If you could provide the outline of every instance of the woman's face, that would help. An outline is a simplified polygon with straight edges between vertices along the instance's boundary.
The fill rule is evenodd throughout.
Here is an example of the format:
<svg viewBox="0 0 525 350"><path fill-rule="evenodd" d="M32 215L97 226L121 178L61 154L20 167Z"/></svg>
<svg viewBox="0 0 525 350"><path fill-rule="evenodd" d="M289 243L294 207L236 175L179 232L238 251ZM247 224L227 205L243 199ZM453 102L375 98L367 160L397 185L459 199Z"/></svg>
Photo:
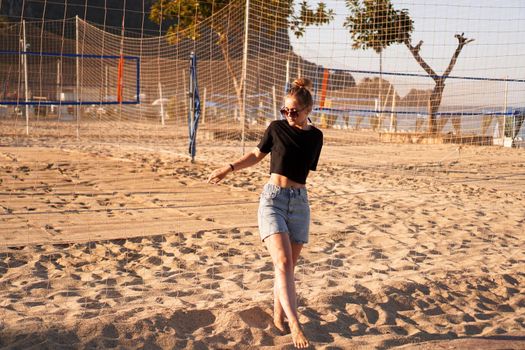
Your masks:
<svg viewBox="0 0 525 350"><path fill-rule="evenodd" d="M288 96L286 97L284 106L281 110L282 116L286 118L290 126L301 128L307 125L307 117L310 111L310 108L301 106L295 97Z"/></svg>

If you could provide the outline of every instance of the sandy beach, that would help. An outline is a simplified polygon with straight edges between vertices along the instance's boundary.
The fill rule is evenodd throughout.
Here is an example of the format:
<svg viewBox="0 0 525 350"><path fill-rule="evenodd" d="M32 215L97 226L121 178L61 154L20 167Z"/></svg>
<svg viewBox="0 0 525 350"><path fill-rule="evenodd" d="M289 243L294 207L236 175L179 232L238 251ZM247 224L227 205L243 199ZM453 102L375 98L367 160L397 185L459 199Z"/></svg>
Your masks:
<svg viewBox="0 0 525 350"><path fill-rule="evenodd" d="M140 348L151 349L293 349L290 335L280 335L272 323L273 270L270 257L258 238L256 214L259 192L267 179L268 161L237 173L217 186L205 183L212 169L242 154L238 144L216 146L212 141L200 143L194 164L182 155L186 147L159 136L154 144L133 142L133 135L113 141L107 134L104 142L66 137L52 143L46 134L33 139L3 134L0 155L0 349ZM305 247L296 273L300 319L314 349L525 349L525 150L483 146L382 144L373 140L340 144L329 140L324 148L318 170L307 180L312 213L310 244Z"/></svg>

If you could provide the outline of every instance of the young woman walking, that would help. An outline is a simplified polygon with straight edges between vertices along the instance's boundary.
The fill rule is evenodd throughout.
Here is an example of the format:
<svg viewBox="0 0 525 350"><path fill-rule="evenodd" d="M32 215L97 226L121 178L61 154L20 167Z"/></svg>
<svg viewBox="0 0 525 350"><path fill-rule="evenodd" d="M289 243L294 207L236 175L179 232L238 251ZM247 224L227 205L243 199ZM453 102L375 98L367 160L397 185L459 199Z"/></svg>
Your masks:
<svg viewBox="0 0 525 350"><path fill-rule="evenodd" d="M209 183L218 183L231 172L255 165L270 152L270 177L261 194L258 212L258 220L260 236L271 256L274 266L275 279L274 290L274 324L281 332L286 333L286 316L295 348L308 348L309 343L299 323L297 309L294 270L304 244L308 243L310 216L310 211L306 186L306 180L310 170L316 170L323 142L323 135L321 131L309 123L308 115L312 111L313 99L309 89L312 83L307 79L297 79L288 91L281 112L284 119L272 122L266 130L262 139L256 148L234 162L212 172L208 180Z"/></svg>

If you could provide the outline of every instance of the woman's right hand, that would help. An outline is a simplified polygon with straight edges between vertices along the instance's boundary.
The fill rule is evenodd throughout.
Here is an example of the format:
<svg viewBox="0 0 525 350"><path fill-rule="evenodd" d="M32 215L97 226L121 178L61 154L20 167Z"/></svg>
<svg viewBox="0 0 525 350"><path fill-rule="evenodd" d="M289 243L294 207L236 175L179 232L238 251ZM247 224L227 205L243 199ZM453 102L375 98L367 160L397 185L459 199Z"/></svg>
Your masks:
<svg viewBox="0 0 525 350"><path fill-rule="evenodd" d="M230 166L227 166L220 168L213 171L210 175L207 181L207 183L217 184L218 183L223 179L224 179L229 172L231 172L231 170Z"/></svg>

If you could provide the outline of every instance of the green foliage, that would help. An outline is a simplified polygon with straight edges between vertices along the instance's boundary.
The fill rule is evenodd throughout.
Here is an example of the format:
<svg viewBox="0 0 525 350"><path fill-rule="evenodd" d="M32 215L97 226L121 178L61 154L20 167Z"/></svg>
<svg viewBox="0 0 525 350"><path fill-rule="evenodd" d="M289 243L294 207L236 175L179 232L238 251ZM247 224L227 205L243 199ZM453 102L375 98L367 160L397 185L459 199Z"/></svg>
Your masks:
<svg viewBox="0 0 525 350"><path fill-rule="evenodd" d="M289 23L291 29L297 37L303 37L306 27L313 25L319 25L328 24L334 17L334 13L332 9L327 9L326 5L322 2L318 3L317 8L314 10L309 7L307 1L303 0L300 4L300 9L298 17L290 13L291 17Z"/></svg>
<svg viewBox="0 0 525 350"><path fill-rule="evenodd" d="M395 43L405 43L410 42L412 32L414 28L413 21L410 17L407 9L395 10L390 0L346 0L346 4L351 14L345 20L344 25L350 32L353 40L352 49L358 49L360 48L365 50L371 48L377 53L381 53L385 48Z"/></svg>
<svg viewBox="0 0 525 350"><path fill-rule="evenodd" d="M234 0L156 0L151 7L149 18L157 24L167 20L174 23L168 28L168 34L171 42L176 42L185 37L195 40L198 38L198 25L223 9L228 6L233 6L244 12L245 3ZM265 28L252 28L257 30L274 33L281 29L289 27L297 37L301 37L304 33L306 27L313 25L322 25L330 22L334 16L333 10L327 8L325 4L321 2L317 4L317 8L313 9L303 0L300 4L299 14L295 14L294 0L266 0L260 5L264 8L259 11L250 13L251 19L256 22L265 24ZM210 25L219 37L219 43L225 40L227 23L220 21L211 21Z"/></svg>

